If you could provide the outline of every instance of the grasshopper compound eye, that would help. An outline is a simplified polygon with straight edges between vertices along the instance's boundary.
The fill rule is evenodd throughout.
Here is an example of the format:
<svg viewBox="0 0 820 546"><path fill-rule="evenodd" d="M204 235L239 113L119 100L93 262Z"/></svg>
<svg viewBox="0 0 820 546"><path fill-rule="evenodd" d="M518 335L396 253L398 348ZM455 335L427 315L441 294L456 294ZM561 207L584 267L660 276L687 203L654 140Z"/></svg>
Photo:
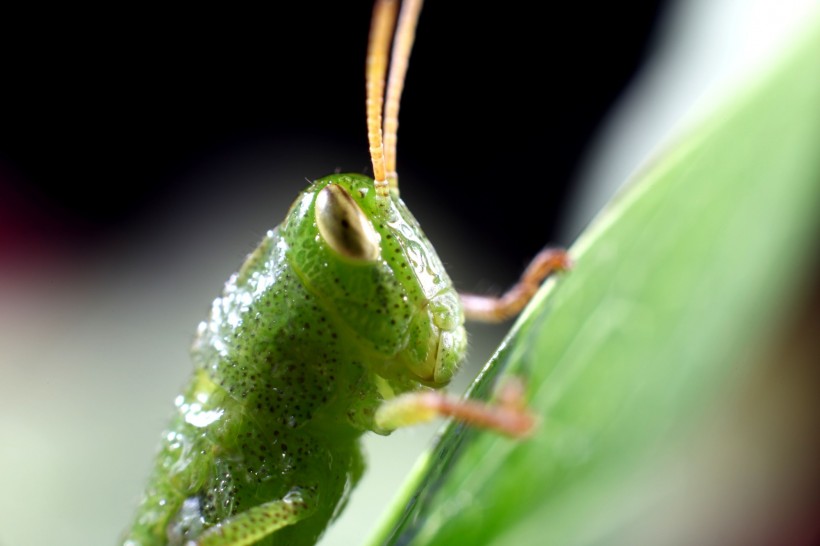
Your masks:
<svg viewBox="0 0 820 546"><path fill-rule="evenodd" d="M374 261L380 257L380 237L363 211L345 189L335 184L329 184L320 191L316 198L315 207L315 217L320 235L332 250L342 256L354 261Z"/></svg>

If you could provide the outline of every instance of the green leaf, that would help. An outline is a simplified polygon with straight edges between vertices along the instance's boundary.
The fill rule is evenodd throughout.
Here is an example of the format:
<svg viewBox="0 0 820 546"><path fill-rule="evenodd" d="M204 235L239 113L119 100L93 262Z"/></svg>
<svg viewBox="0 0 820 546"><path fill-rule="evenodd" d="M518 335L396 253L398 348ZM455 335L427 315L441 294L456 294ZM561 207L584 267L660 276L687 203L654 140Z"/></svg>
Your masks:
<svg viewBox="0 0 820 546"><path fill-rule="evenodd" d="M526 545L608 544L640 514L646 514L670 486L663 462L673 459L756 368L755 354L763 350L780 328L813 251L820 213L820 32L814 32L764 80L746 89L662 154L615 199L571 249L575 269L547 283L472 388L470 396L487 399L501 375L512 374L525 378L530 405L543 419L535 436L522 442L452 424L421 462L380 528L372 544L441 545L463 544Z"/></svg>

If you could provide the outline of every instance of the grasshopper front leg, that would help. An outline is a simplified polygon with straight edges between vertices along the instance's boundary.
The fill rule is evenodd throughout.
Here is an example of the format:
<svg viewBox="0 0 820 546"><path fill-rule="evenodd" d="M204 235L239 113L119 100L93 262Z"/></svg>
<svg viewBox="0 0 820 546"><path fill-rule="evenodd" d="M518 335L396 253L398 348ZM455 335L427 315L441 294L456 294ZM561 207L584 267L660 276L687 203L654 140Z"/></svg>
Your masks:
<svg viewBox="0 0 820 546"><path fill-rule="evenodd" d="M306 488L294 487L283 498L261 504L231 517L219 524L206 530L197 540L188 542L185 546L246 546L251 545L277 531L283 528L294 524L311 515L316 509L318 495L316 487Z"/></svg>
<svg viewBox="0 0 820 546"><path fill-rule="evenodd" d="M375 420L378 426L387 429L393 429L429 421L437 417L450 417L472 426L492 430L511 437L520 438L528 436L537 424L537 417L527 409L524 397L524 384L519 380L510 377L497 391L494 402L489 404L471 400L465 400L436 390L409 392L384 402L377 410Z"/></svg>
<svg viewBox="0 0 820 546"><path fill-rule="evenodd" d="M468 320L490 323L502 322L511 318L520 312L536 293L542 281L554 272L566 271L571 268L572 263L566 251L561 249L545 248L534 257L523 273L519 281L502 295L497 297L462 293L460 295L465 315Z"/></svg>

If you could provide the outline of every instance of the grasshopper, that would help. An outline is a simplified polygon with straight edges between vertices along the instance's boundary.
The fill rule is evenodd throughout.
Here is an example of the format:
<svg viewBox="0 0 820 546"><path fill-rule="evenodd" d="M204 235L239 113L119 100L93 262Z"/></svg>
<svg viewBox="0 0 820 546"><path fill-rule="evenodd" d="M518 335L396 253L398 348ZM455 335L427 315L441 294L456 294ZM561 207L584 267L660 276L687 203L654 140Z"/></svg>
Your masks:
<svg viewBox="0 0 820 546"><path fill-rule="evenodd" d="M340 511L365 469L359 439L367 431L386 435L397 428L444 415L514 436L525 436L535 423L514 389L491 405L460 400L441 392L456 372L466 350L465 318L499 322L518 313L548 274L570 266L565 251L545 249L533 261L518 284L499 298L458 293L428 239L400 197L395 167L399 100L421 5L420 0L405 0L399 12L396 0L376 0L366 64L367 124L374 178L353 174L336 174L316 180L298 196L280 226L270 230L213 303L209 317L199 325L191 353L195 369L189 384L175 400L176 408L157 455L155 466L136 516L122 543L126 546L238 546L256 544L313 545Z"/></svg>

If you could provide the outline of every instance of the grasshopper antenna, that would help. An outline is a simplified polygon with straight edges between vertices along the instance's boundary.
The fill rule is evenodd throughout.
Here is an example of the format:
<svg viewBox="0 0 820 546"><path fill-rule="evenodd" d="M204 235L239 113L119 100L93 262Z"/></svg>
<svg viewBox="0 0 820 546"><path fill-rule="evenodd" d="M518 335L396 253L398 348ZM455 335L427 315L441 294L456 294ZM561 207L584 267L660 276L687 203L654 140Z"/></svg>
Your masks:
<svg viewBox="0 0 820 546"><path fill-rule="evenodd" d="M388 55L391 43L391 39L397 16L397 2L393 0L381 0L375 3L370 32L366 62L366 106L368 137L370 154L373 167L376 195L380 197L389 197L389 186L385 174L386 170L382 137L382 119L384 99L385 76L387 71Z"/></svg>
<svg viewBox="0 0 820 546"><path fill-rule="evenodd" d="M414 41L417 24L422 6L424 0L405 0L402 4L391 56L384 115L384 140L386 176L391 190L398 191L398 176L396 170L396 158L398 119L400 100L406 78L408 63Z"/></svg>
<svg viewBox="0 0 820 546"><path fill-rule="evenodd" d="M414 41L417 24L423 0L405 0L402 4L396 29L397 5L396 0L378 0L375 5L368 47L366 73L368 139L377 195L386 197L391 190L398 191L398 177L396 171L396 152L399 105L407 70L408 62ZM392 53L389 63L390 70L387 82L387 93L385 98L385 79L392 42Z"/></svg>

